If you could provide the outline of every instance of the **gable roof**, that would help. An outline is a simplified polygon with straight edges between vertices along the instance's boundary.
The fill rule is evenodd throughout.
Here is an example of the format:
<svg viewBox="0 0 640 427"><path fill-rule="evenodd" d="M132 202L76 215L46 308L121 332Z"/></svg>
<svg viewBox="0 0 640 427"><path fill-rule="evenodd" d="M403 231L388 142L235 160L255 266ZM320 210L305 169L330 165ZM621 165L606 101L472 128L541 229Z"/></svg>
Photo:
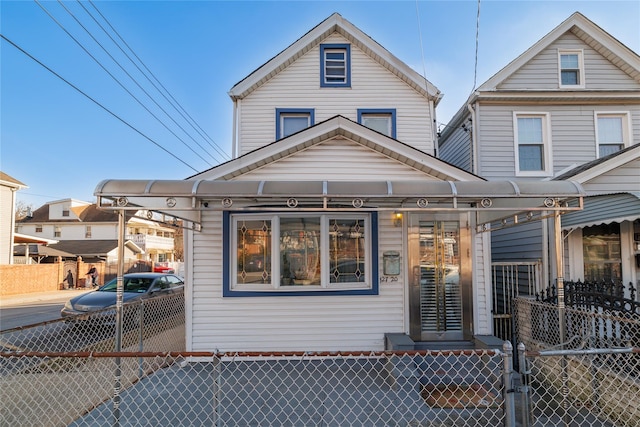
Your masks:
<svg viewBox="0 0 640 427"><path fill-rule="evenodd" d="M466 180L480 181L484 179L392 138L377 132L342 116L334 117L267 145L224 163L192 176L186 179L205 179L230 180L282 158L286 157L335 137L342 136L354 142L440 180L462 181Z"/></svg>
<svg viewBox="0 0 640 427"><path fill-rule="evenodd" d="M19 223L82 223L118 223L118 214L108 210L99 209L97 205L93 204L82 206L77 206L70 208L77 216L77 218L54 219L50 219L49 211L50 207L50 202L33 211L31 216L23 218L17 221Z"/></svg>
<svg viewBox="0 0 640 427"><path fill-rule="evenodd" d="M232 87L228 94L234 101L245 97L300 57L319 44L330 35L337 32L403 81L425 97L432 98L437 106L442 97L442 93L434 85L403 62L362 31L345 19L339 13L334 13L288 47L275 56Z"/></svg>
<svg viewBox="0 0 640 427"><path fill-rule="evenodd" d="M623 149L609 155L580 165L554 178L554 180L566 180L570 179L579 183L583 183L597 176L601 175L629 162L640 159L640 143ZM640 182L638 185L640 190Z"/></svg>
<svg viewBox="0 0 640 427"><path fill-rule="evenodd" d="M523 53L480 86L476 92L489 91L494 91L499 85L565 33L571 32L618 67L636 81L640 83L640 56L619 41L579 12L575 12L568 18Z"/></svg>
<svg viewBox="0 0 640 427"><path fill-rule="evenodd" d="M85 258L106 257L108 253L119 247L117 238L116 240L69 240L61 241L55 244L50 245L48 247L73 254ZM127 240L124 245L135 253L143 253L144 251L132 241Z"/></svg>
<svg viewBox="0 0 640 427"><path fill-rule="evenodd" d="M29 187L25 184L5 173L1 171L0 172L0 185L18 189L27 188Z"/></svg>

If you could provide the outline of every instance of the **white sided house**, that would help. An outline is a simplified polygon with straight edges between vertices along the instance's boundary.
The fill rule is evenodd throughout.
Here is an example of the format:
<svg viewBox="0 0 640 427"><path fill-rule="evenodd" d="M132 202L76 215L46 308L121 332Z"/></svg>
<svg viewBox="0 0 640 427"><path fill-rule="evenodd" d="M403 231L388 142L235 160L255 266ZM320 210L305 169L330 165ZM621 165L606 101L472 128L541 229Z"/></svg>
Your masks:
<svg viewBox="0 0 640 427"><path fill-rule="evenodd" d="M640 56L577 11L477 88L443 131L439 143L438 157L488 180L516 180L537 181L544 185L551 180L578 178L590 195L601 194L598 198L589 198L582 213L570 215L573 219L563 217L562 224L573 257L570 261L570 280L613 280L638 286L640 267L634 255L638 248L640 220L640 208L632 216L618 200L627 196L632 201L640 189L640 169L632 156L640 142ZM538 285L545 288L557 277L553 243L554 223L549 220L515 227L492 234L492 261L505 263L532 262L542 260L542 281ZM620 167L619 171L609 170L597 180L610 182L607 190L603 192L589 180L583 179L582 166L595 163L616 153L621 154L605 164ZM610 250L601 251L597 259L582 259L583 248L590 245L589 241L604 234L617 237ZM607 201L609 209L593 204L596 200ZM588 263L591 273L585 275L584 268ZM601 170L601 166L590 169L590 173ZM616 218L625 218L623 222L611 221ZM583 231L586 238L579 244Z"/></svg>
<svg viewBox="0 0 640 427"><path fill-rule="evenodd" d="M492 335L491 280L486 225L523 212L552 214L569 209L563 203L572 199L580 207L582 190L572 182L549 182L544 187L516 182L490 182L434 157L434 110L440 98L439 90L339 15L334 14L232 88L230 94L234 104L234 159L185 180L105 180L96 187L99 205L123 215L129 210L148 209L183 219L185 226L185 256L188 351L328 351L377 350L420 343L470 343Z"/></svg>

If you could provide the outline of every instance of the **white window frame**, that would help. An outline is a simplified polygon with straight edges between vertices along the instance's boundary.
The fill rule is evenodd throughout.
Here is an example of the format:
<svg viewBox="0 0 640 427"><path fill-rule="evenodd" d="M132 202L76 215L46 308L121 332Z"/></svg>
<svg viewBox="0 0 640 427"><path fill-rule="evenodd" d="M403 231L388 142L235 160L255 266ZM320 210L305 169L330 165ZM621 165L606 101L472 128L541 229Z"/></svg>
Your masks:
<svg viewBox="0 0 640 427"><path fill-rule="evenodd" d="M90 225L86 225L85 228L85 238L89 239L92 238L92 226Z"/></svg>
<svg viewBox="0 0 640 427"><path fill-rule="evenodd" d="M41 224L36 224L35 227L35 233L42 233L43 231L43 225Z"/></svg>
<svg viewBox="0 0 640 427"><path fill-rule="evenodd" d="M617 143L605 142L600 142L599 138L598 119L602 117L615 117L621 119L622 133L622 149L630 146L632 133L630 115L628 111L594 111L594 117L596 148L596 157L600 159L600 145L617 145Z"/></svg>
<svg viewBox="0 0 640 427"><path fill-rule="evenodd" d="M54 237L62 237L61 234L62 228L58 226L54 226Z"/></svg>
<svg viewBox="0 0 640 427"><path fill-rule="evenodd" d="M584 53L582 49L559 49L557 58L558 62L558 79L559 87L562 88L574 89L579 88L585 88L584 58ZM562 55L578 55L578 68L577 72L578 78L578 84L574 85L562 84L562 71L563 71L561 59Z"/></svg>
<svg viewBox="0 0 640 427"><path fill-rule="evenodd" d="M261 293L275 294L279 293L294 294L303 294L313 292L325 293L329 291L338 291L345 294L351 291L365 291L378 292L376 281L377 275L374 271L374 242L372 222L372 213L313 212L279 213L243 213L230 213L229 230L229 246L228 285L229 292L235 294L248 293L254 295ZM280 218L300 218L304 217L320 219L320 261L321 267L320 285L290 286L280 285L280 266ZM364 264L364 282L351 282L331 283L329 267L330 263L329 256L330 252L329 247L330 242L329 221L336 218L359 220L364 222L365 245ZM244 220L266 220L271 222L271 281L267 283L237 283L237 249L238 243L237 238L238 222Z"/></svg>
<svg viewBox="0 0 640 427"><path fill-rule="evenodd" d="M320 44L320 87L328 88L333 87L351 87L351 53L350 44ZM336 60L329 60L326 55L330 53L340 53L344 55L344 59L342 61L342 66L336 67L345 69L341 79L336 79L336 75L330 75L327 71L330 67L327 62L341 62Z"/></svg>
<svg viewBox="0 0 640 427"><path fill-rule="evenodd" d="M543 112L513 112L513 118L514 140L515 175L521 177L543 177L552 176L553 172L552 157L552 147L550 123L550 114ZM543 152L542 156L543 166L541 170L531 171L521 171L520 167L519 150L520 144L519 140L518 121L519 118L541 118L542 128L542 146Z"/></svg>

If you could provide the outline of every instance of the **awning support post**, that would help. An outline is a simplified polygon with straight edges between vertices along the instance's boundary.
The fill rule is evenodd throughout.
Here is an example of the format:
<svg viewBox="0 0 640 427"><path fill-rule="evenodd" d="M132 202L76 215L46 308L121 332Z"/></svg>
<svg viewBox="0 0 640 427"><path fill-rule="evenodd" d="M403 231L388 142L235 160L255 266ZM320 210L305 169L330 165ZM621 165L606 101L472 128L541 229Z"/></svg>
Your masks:
<svg viewBox="0 0 640 427"><path fill-rule="evenodd" d="M125 222L125 209L118 209L118 255L117 278L116 307L116 326L115 347L114 351L119 354L122 349L123 321L123 286L124 264L124 248L126 227ZM120 394L121 388L121 358L119 355L115 357L115 379L113 403L113 414L114 418L113 426L120 426L120 408L121 398Z"/></svg>

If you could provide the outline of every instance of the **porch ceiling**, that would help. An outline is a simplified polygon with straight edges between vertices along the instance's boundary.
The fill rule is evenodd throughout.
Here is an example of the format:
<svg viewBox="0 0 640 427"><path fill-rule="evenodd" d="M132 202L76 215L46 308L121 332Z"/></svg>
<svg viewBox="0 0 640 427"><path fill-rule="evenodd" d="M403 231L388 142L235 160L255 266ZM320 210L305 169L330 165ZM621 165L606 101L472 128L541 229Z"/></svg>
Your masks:
<svg viewBox="0 0 640 427"><path fill-rule="evenodd" d="M105 180L98 184L94 193L98 198L98 204L103 210L151 210L199 224L202 210L228 210L235 204L246 210L271 210L275 209L308 210L356 210L360 209L422 211L477 211L479 223L487 223L522 212L539 211L565 211L581 209L584 192L580 184L570 181L432 181L426 180L412 181L239 181L193 180Z"/></svg>

